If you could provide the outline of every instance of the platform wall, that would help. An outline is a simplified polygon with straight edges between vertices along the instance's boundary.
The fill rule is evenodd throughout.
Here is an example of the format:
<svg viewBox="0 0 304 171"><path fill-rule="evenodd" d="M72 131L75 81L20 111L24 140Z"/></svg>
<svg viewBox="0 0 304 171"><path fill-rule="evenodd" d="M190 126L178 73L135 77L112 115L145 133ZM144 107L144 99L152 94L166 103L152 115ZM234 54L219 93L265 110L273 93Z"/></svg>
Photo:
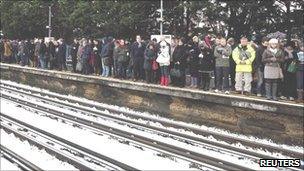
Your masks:
<svg viewBox="0 0 304 171"><path fill-rule="evenodd" d="M201 124L229 130L234 132L266 138L270 138L276 142L303 146L303 105L278 102L270 102L262 99L250 98L243 96L225 95L186 89L167 87L161 87L157 85L150 85L142 83L137 83L108 78L103 78L96 76L87 76L70 73L35 69L4 64L1 64L1 79L10 80L42 88L49 89L55 92L74 95L83 97L105 103L129 107L137 110L148 111L165 117L192 123Z"/></svg>

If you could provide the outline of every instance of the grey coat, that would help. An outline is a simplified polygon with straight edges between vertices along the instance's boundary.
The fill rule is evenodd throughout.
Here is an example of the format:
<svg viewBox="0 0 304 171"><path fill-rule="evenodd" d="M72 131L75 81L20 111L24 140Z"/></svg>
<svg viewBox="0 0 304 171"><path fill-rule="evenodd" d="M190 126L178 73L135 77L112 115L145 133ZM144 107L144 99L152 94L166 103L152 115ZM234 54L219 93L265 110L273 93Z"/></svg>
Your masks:
<svg viewBox="0 0 304 171"><path fill-rule="evenodd" d="M144 64L143 68L146 70L151 70L152 68L152 60L156 60L156 53L155 51L148 48L145 50L144 60Z"/></svg>
<svg viewBox="0 0 304 171"><path fill-rule="evenodd" d="M224 47L221 46L221 45L217 45L219 46L216 46L214 52L215 62L215 66L218 67L229 67L230 63L229 65L229 56L231 55L232 51L231 47L228 45L227 45Z"/></svg>
<svg viewBox="0 0 304 171"><path fill-rule="evenodd" d="M266 50L265 50L262 56L262 61L265 65L264 72L264 78L267 79L278 79L282 78L282 71L280 65L283 61L284 63L284 52L280 49L278 49L278 50L275 54L269 50L269 48Z"/></svg>

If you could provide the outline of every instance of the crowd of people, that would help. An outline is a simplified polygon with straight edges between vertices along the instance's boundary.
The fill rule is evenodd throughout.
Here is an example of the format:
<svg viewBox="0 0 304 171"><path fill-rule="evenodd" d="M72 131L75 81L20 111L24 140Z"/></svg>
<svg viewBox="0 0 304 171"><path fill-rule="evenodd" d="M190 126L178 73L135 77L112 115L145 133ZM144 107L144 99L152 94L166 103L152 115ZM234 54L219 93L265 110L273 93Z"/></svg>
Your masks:
<svg viewBox="0 0 304 171"><path fill-rule="evenodd" d="M163 86L172 86L194 88L200 89L203 91L211 91L228 94L232 93L263 97L269 100L273 100L277 101L278 99L289 100L303 103L303 85L304 53L303 42L293 41L286 42L275 38L271 38L263 37L260 42L249 41L247 37L242 37L239 41L232 38L227 39L223 37L212 37L209 33L201 38L195 36L189 41L179 37L174 37L170 43L163 36L158 42L156 39L150 40L142 40L141 36L136 36L136 41L132 43L126 40L109 37L101 40L89 39L75 39L72 43L68 44L64 39L45 41L43 39L25 40L11 40L5 39L1 40L1 62L10 63L15 63L25 66L35 67L45 69L68 70L67 63L67 58L71 59L71 72L86 74L100 75L102 77L112 77L122 79L131 79L134 81L144 81L148 83L159 84Z"/></svg>

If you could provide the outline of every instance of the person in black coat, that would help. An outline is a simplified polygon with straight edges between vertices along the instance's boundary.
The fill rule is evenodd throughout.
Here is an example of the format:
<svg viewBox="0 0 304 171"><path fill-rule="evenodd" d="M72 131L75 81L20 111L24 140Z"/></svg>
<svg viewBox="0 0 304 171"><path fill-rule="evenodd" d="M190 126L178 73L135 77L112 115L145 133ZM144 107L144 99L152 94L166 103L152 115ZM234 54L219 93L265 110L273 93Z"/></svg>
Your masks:
<svg viewBox="0 0 304 171"><path fill-rule="evenodd" d="M149 83L154 82L155 76L155 72L153 70L152 65L154 60L156 60L157 54L156 47L155 47L153 42L150 42L146 48L144 56L144 66L146 82Z"/></svg>
<svg viewBox="0 0 304 171"><path fill-rule="evenodd" d="M200 50L198 44L199 39L197 38L199 37L195 36L194 35L193 40L190 44L189 57L190 71L191 79L191 83L190 87L194 88L197 87L198 71L198 66Z"/></svg>
<svg viewBox="0 0 304 171"><path fill-rule="evenodd" d="M110 73L111 59L111 58L113 55L112 46L111 48L113 39L111 38L107 39L106 39L103 48L102 46L100 57L101 55L102 69L102 77L108 77Z"/></svg>
<svg viewBox="0 0 304 171"><path fill-rule="evenodd" d="M140 35L136 36L136 42L134 42L131 48L131 57L133 61L133 79L135 80L142 79L144 77L142 71L143 73L143 67L144 57L145 47L140 36L138 36Z"/></svg>
<svg viewBox="0 0 304 171"><path fill-rule="evenodd" d="M257 87L256 85L257 92L257 96L260 97L261 97L264 91L263 89L264 75L264 67L265 67L262 61L262 56L265 50L267 49L268 45L268 39L269 38L265 37L263 38L261 43L258 47L256 51L256 57L254 63L254 70L257 76Z"/></svg>
<svg viewBox="0 0 304 171"><path fill-rule="evenodd" d="M26 66L24 65L29 65L30 48L31 45L29 40L26 40L24 43L24 47L23 52L25 53L21 56L23 56L23 58L21 58L21 65Z"/></svg>
<svg viewBox="0 0 304 171"><path fill-rule="evenodd" d="M101 71L101 59L99 54L100 50L100 42L98 40L94 40L93 43L93 50L92 48L93 53L92 53L94 57L94 71L95 75L99 75Z"/></svg>
<svg viewBox="0 0 304 171"><path fill-rule="evenodd" d="M49 60L50 66L50 68L52 71L55 67L56 69L56 57L55 50L56 48L53 41L50 41L49 43L48 50Z"/></svg>
<svg viewBox="0 0 304 171"><path fill-rule="evenodd" d="M30 64L33 68L34 66L34 59L35 47L34 40L30 40L28 41L29 43L29 58Z"/></svg>
<svg viewBox="0 0 304 171"><path fill-rule="evenodd" d="M298 58L297 53L295 50L295 43L292 41L291 41L287 43L285 49L285 60L282 66L281 67L283 71L283 75L284 75L283 81L281 84L281 89L282 94L281 99L283 99L287 98L292 101L295 100L297 92L296 91L296 72L290 72L288 69L292 62L296 63L296 62Z"/></svg>
<svg viewBox="0 0 304 171"><path fill-rule="evenodd" d="M181 74L180 77L172 76L171 77L172 81L172 85L174 86L183 87L185 86L185 70L186 66L187 50L186 46L184 44L184 39L178 39L177 41L178 45L175 48L172 55L173 60L172 65L173 68L179 70Z"/></svg>
<svg viewBox="0 0 304 171"><path fill-rule="evenodd" d="M89 60L89 59L91 55L91 53L93 53L91 45L86 41L84 41L83 44L83 52L81 58L81 59L83 63L83 67L82 74L88 75L90 71Z"/></svg>
<svg viewBox="0 0 304 171"><path fill-rule="evenodd" d="M231 85L230 88L231 90L235 90L235 77L236 71L235 73L236 64L232 57L232 53L229 57L230 74ZM227 42L231 47L232 51L233 50L236 48L237 44L235 43L235 39L233 38L229 38L227 41Z"/></svg>
<svg viewBox="0 0 304 171"><path fill-rule="evenodd" d="M71 46L71 50L72 64L72 68L74 73L76 73L77 58L77 54L79 45L77 39L74 39L74 40Z"/></svg>
<svg viewBox="0 0 304 171"><path fill-rule="evenodd" d="M66 45L61 38L59 41L58 51L57 62L58 66L58 70L61 71L62 69L67 70L65 57L66 55Z"/></svg>
<svg viewBox="0 0 304 171"><path fill-rule="evenodd" d="M47 68L46 63L46 54L47 48L45 43L43 39L42 39L40 44L39 53L38 51L39 55L39 59L40 65L39 65L42 69L46 69Z"/></svg>
<svg viewBox="0 0 304 171"><path fill-rule="evenodd" d="M199 63L199 82L199 88L205 91L209 91L210 87L210 85L211 73L213 72L214 60L212 52L212 47L210 38L205 37L205 39L200 48Z"/></svg>

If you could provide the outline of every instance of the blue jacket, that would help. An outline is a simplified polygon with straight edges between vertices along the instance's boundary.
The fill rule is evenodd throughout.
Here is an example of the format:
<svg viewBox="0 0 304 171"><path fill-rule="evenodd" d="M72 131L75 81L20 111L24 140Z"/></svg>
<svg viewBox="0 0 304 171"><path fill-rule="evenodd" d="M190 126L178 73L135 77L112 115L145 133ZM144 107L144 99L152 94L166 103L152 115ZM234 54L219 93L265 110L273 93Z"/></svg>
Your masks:
<svg viewBox="0 0 304 171"><path fill-rule="evenodd" d="M131 48L131 56L135 61L139 60L143 60L144 58L145 46L142 42L141 45L141 46L140 48L138 42L137 42L133 43L133 44Z"/></svg>
<svg viewBox="0 0 304 171"><path fill-rule="evenodd" d="M88 59L90 56L92 52L92 49L90 45L86 45L83 50L82 58Z"/></svg>
<svg viewBox="0 0 304 171"><path fill-rule="evenodd" d="M101 58L110 57L111 56L110 52L111 54L111 43L108 43L102 47L101 52Z"/></svg>

